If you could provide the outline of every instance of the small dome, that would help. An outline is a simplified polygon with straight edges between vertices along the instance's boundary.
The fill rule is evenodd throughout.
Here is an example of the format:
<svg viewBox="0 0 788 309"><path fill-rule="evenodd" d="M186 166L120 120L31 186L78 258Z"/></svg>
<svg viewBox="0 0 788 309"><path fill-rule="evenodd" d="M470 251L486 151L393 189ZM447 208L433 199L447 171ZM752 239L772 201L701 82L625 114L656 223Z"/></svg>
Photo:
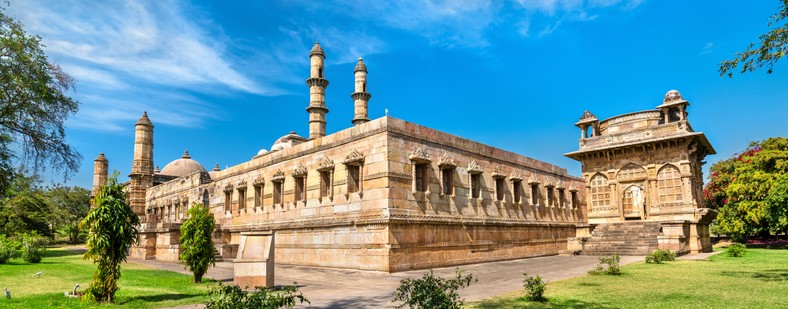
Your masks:
<svg viewBox="0 0 788 309"><path fill-rule="evenodd" d="M359 58L354 70L354 72L363 71L363 72L367 72L367 69L364 63L362 58Z"/></svg>
<svg viewBox="0 0 788 309"><path fill-rule="evenodd" d="M147 113L145 110L143 114L136 123L135 125L139 125L152 126L152 123L148 117Z"/></svg>
<svg viewBox="0 0 788 309"><path fill-rule="evenodd" d="M325 55L319 43L316 41L310 53L310 57L314 55L319 55L323 57L325 57Z"/></svg>
<svg viewBox="0 0 788 309"><path fill-rule="evenodd" d="M298 135L292 130L290 133L277 139L273 144L270 151L275 151L287 148L300 143L306 140L302 137Z"/></svg>
<svg viewBox="0 0 788 309"><path fill-rule="evenodd" d="M684 100L678 90L671 90L666 93L664 98L663 103L670 103Z"/></svg>
<svg viewBox="0 0 788 309"><path fill-rule="evenodd" d="M108 162L108 160L105 156L103 152L98 155L98 157L93 161L103 161Z"/></svg>
<svg viewBox="0 0 788 309"><path fill-rule="evenodd" d="M191 159L187 150L180 159L175 160L166 165L161 171L160 174L170 176L175 176L180 177L185 176L191 174L195 172L206 172L206 170L200 163L195 160Z"/></svg>
<svg viewBox="0 0 788 309"><path fill-rule="evenodd" d="M257 156L258 156L268 153L268 150L264 149L260 149L257 154Z"/></svg>

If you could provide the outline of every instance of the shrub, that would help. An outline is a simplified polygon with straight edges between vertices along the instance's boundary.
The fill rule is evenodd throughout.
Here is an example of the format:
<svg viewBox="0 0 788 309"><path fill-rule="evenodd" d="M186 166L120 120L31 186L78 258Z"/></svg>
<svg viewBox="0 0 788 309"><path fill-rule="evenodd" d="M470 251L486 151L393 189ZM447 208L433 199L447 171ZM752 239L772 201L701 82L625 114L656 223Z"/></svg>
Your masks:
<svg viewBox="0 0 788 309"><path fill-rule="evenodd" d="M618 254L608 257L599 257L599 264L593 269L587 272L591 275L621 275L620 264L620 257Z"/></svg>
<svg viewBox="0 0 788 309"><path fill-rule="evenodd" d="M203 275L207 272L208 268L215 265L215 247L213 242L212 233L215 227L215 220L208 208L199 203L195 203L187 212L188 217L180 228L181 234L179 239L181 243L181 249L180 260L184 263L187 268L193 272L194 283L201 283Z"/></svg>
<svg viewBox="0 0 788 309"><path fill-rule="evenodd" d="M294 308L296 302L301 303L305 302L310 303L298 289L295 281L293 285L285 286L278 290L258 286L252 291L247 291L242 289L236 285L220 285L216 288L212 288L209 292L209 298L206 304L206 309L257 308L269 309L284 308Z"/></svg>
<svg viewBox="0 0 788 309"><path fill-rule="evenodd" d="M19 246L16 242L8 238L4 235L0 235L0 264L5 264L11 259L17 257L17 253L16 248Z"/></svg>
<svg viewBox="0 0 788 309"><path fill-rule="evenodd" d="M29 263L37 263L41 262L43 255L45 251L45 247L46 242L44 238L38 235L37 232L34 231L29 233L24 234L22 238L22 245L23 249L22 256L25 261Z"/></svg>
<svg viewBox="0 0 788 309"><path fill-rule="evenodd" d="M658 249L647 255L644 262L649 263L661 264L665 261L675 261L677 255L674 251Z"/></svg>
<svg viewBox="0 0 788 309"><path fill-rule="evenodd" d="M728 246L727 245L726 251L729 256L734 257L741 257L746 253L747 249L746 245L744 244L739 243L735 243Z"/></svg>
<svg viewBox="0 0 788 309"><path fill-rule="evenodd" d="M524 280L523 285L529 300L539 302L543 302L547 299L543 296L546 289L545 283L543 282L542 278L538 275L534 277L528 276L529 275L523 271Z"/></svg>
<svg viewBox="0 0 788 309"><path fill-rule="evenodd" d="M455 272L457 277L450 279L446 279L434 276L432 270L424 274L423 278L417 279L403 279L394 294L392 302L401 302L396 308L425 308L458 309L462 307L464 303L457 292L460 289L469 286L472 282L479 281L470 274L464 276L458 267Z"/></svg>

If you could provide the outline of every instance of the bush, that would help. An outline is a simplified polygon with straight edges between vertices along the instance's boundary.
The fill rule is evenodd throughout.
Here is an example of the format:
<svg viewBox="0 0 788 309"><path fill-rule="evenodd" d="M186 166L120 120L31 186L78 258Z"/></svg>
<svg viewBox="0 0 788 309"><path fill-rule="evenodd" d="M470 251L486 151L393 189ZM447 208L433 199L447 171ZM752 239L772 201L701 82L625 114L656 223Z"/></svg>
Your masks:
<svg viewBox="0 0 788 309"><path fill-rule="evenodd" d="M287 308L294 308L296 302L301 303L305 302L310 303L302 294L294 281L293 285L285 286L278 290L258 286L252 291L247 291L242 289L236 285L220 285L216 288L212 288L209 292L209 299L206 303L206 309L262 308L266 309Z"/></svg>
<svg viewBox="0 0 788 309"><path fill-rule="evenodd" d="M599 257L599 263L594 269L587 271L591 275L621 275L620 264L620 257L618 254L608 257Z"/></svg>
<svg viewBox="0 0 788 309"><path fill-rule="evenodd" d="M192 207L187 211L187 218L180 228L181 234L179 240L181 243L181 253L179 257L188 269L194 273L193 281L201 284L203 275L207 272L208 268L215 265L215 247L213 242L212 233L215 227L215 219L208 208L198 203L194 203Z"/></svg>
<svg viewBox="0 0 788 309"><path fill-rule="evenodd" d="M735 243L728 246L727 245L726 251L728 255L728 256L735 257L741 257L746 253L747 249L746 245L744 244L739 243Z"/></svg>
<svg viewBox="0 0 788 309"><path fill-rule="evenodd" d="M458 267L455 272L457 277L450 279L446 279L434 276L432 269L420 279L403 279L394 294L392 302L403 302L396 308L426 308L457 309L462 308L464 302L460 298L457 292L460 289L469 286L472 282L479 281L470 274L464 276Z"/></svg>
<svg viewBox="0 0 788 309"><path fill-rule="evenodd" d="M22 245L23 249L22 256L25 261L29 263L37 263L41 262L43 255L45 251L45 247L46 242L44 238L40 236L34 231L29 233L24 234L22 240Z"/></svg>
<svg viewBox="0 0 788 309"><path fill-rule="evenodd" d="M16 250L18 244L13 240L8 238L4 235L0 235L0 264L5 264L11 259L17 257L18 254Z"/></svg>
<svg viewBox="0 0 788 309"><path fill-rule="evenodd" d="M674 251L658 249L647 255L644 262L649 263L661 264L665 261L675 261L677 255Z"/></svg>
<svg viewBox="0 0 788 309"><path fill-rule="evenodd" d="M527 298L532 301L543 302L547 299L543 296L546 289L545 283L543 282L542 278L538 275L534 277L528 276L529 275L523 271L524 280L523 285L528 296Z"/></svg>

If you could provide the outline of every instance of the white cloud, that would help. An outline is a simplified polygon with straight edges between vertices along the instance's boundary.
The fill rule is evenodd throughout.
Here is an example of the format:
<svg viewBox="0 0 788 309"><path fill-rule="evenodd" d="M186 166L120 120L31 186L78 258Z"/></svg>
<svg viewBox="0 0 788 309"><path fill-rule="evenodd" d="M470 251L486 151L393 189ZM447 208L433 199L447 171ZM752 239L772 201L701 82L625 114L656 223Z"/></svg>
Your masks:
<svg viewBox="0 0 788 309"><path fill-rule="evenodd" d="M714 47L714 43L712 42L707 42L699 53L698 55L703 55L708 54L713 52Z"/></svg>

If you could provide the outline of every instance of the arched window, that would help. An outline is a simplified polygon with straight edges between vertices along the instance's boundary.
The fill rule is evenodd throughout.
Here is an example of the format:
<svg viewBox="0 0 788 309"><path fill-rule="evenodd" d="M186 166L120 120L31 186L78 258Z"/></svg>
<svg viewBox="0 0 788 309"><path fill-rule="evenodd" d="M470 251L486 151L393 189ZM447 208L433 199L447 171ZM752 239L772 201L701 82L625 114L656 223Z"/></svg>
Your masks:
<svg viewBox="0 0 788 309"><path fill-rule="evenodd" d="M590 188L591 197L592 205L592 209L595 208L607 207L610 206L610 200L611 200L609 183L607 178L601 174L597 174L591 179Z"/></svg>
<svg viewBox="0 0 788 309"><path fill-rule="evenodd" d="M319 75L318 73L319 77L318 75L319 78L323 78L323 68L319 68Z"/></svg>
<svg viewBox="0 0 788 309"><path fill-rule="evenodd" d="M623 181L644 179L647 177L646 170L639 166L633 163L629 163L622 168L618 173L616 177L617 181Z"/></svg>
<svg viewBox="0 0 788 309"><path fill-rule="evenodd" d="M209 194L207 189L205 189L202 198L203 207L204 205L206 208L210 208L209 205Z"/></svg>
<svg viewBox="0 0 788 309"><path fill-rule="evenodd" d="M666 165L659 170L658 175L658 188L659 202L661 206L672 206L679 205L682 200L682 188L680 171L674 165Z"/></svg>

